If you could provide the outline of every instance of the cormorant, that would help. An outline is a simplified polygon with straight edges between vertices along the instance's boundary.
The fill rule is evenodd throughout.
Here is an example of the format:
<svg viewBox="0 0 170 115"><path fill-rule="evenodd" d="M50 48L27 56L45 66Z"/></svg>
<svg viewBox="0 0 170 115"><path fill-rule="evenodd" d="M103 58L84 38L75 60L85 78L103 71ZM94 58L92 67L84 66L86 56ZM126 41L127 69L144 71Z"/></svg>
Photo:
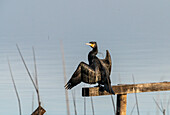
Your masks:
<svg viewBox="0 0 170 115"><path fill-rule="evenodd" d="M111 58L110 54L108 50L106 50L106 55L105 59L100 59L96 56L98 52L97 43L95 42L90 42L85 44L91 46L92 50L89 52L88 57L89 64L87 64L83 62L80 63L77 68L68 82L65 86L66 89L70 89L77 85L78 84L82 82L84 82L90 84L94 84L98 83L98 86L101 87L103 87L100 85L104 85L104 90L105 90L110 93L114 94L114 91L112 90L110 77L111 69L112 61L111 63Z"/></svg>

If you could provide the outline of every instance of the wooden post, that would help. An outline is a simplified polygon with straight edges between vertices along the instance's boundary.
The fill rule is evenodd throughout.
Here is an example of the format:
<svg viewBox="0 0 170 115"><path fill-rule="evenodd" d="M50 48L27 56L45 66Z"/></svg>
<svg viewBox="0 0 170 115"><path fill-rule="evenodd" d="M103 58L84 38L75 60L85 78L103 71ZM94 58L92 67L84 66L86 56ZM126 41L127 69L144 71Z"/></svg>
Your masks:
<svg viewBox="0 0 170 115"><path fill-rule="evenodd" d="M112 88L116 95L117 94L122 94L137 93L147 92L162 91L170 91L170 82L159 82L157 83L152 83L136 84L126 84L116 85L112 86ZM83 88L82 89L82 96L96 96L109 95L113 95L105 91L101 88L97 87L85 87Z"/></svg>
<svg viewBox="0 0 170 115"><path fill-rule="evenodd" d="M152 83L136 84L124 84L111 86L116 95L117 93L117 110L116 115L126 115L127 96L127 94L132 93L141 93L146 92L163 91L170 91L170 82L160 82L156 83ZM109 93L103 90L105 89L101 87L100 88L98 87L85 87L83 88L82 89L82 96L86 97L87 96L96 96L109 95L113 95Z"/></svg>
<svg viewBox="0 0 170 115"><path fill-rule="evenodd" d="M42 115L47 111L45 109L40 106L30 115ZM40 114L39 112L40 109Z"/></svg>
<svg viewBox="0 0 170 115"><path fill-rule="evenodd" d="M126 111L127 99L127 94L118 94L117 97L117 106L116 115L126 115Z"/></svg>

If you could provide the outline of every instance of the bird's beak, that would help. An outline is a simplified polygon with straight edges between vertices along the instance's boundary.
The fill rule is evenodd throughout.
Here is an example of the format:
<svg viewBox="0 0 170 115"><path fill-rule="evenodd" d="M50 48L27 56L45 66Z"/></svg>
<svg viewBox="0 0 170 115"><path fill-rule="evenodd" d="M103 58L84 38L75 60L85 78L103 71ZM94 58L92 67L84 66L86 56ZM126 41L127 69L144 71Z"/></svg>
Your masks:
<svg viewBox="0 0 170 115"><path fill-rule="evenodd" d="M85 44L88 45L92 47L93 48L94 48L94 44L88 43Z"/></svg>
<svg viewBox="0 0 170 115"><path fill-rule="evenodd" d="M85 44L91 46L93 44L87 43Z"/></svg>

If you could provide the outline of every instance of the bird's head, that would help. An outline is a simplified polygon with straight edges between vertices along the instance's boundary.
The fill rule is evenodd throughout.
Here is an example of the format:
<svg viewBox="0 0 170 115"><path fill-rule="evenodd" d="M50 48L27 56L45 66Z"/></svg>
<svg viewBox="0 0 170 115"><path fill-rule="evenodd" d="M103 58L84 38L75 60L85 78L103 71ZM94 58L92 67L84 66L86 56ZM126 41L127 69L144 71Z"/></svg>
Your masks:
<svg viewBox="0 0 170 115"><path fill-rule="evenodd" d="M92 49L97 48L97 43L93 41L85 44L91 46L91 48L94 48Z"/></svg>

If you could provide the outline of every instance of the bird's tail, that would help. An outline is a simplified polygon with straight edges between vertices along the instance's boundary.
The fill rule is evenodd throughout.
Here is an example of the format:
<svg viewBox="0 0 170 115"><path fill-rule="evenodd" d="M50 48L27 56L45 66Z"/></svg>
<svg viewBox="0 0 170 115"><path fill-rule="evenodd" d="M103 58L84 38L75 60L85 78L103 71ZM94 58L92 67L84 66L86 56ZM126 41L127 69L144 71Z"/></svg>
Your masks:
<svg viewBox="0 0 170 115"><path fill-rule="evenodd" d="M112 63L111 60L111 56L108 50L106 50L106 55L105 60L107 60L109 64Z"/></svg>
<svg viewBox="0 0 170 115"><path fill-rule="evenodd" d="M111 72L112 61L111 60L111 56L108 50L106 50L106 56L104 60L106 64L107 62L108 67L107 67L109 70L109 76Z"/></svg>

